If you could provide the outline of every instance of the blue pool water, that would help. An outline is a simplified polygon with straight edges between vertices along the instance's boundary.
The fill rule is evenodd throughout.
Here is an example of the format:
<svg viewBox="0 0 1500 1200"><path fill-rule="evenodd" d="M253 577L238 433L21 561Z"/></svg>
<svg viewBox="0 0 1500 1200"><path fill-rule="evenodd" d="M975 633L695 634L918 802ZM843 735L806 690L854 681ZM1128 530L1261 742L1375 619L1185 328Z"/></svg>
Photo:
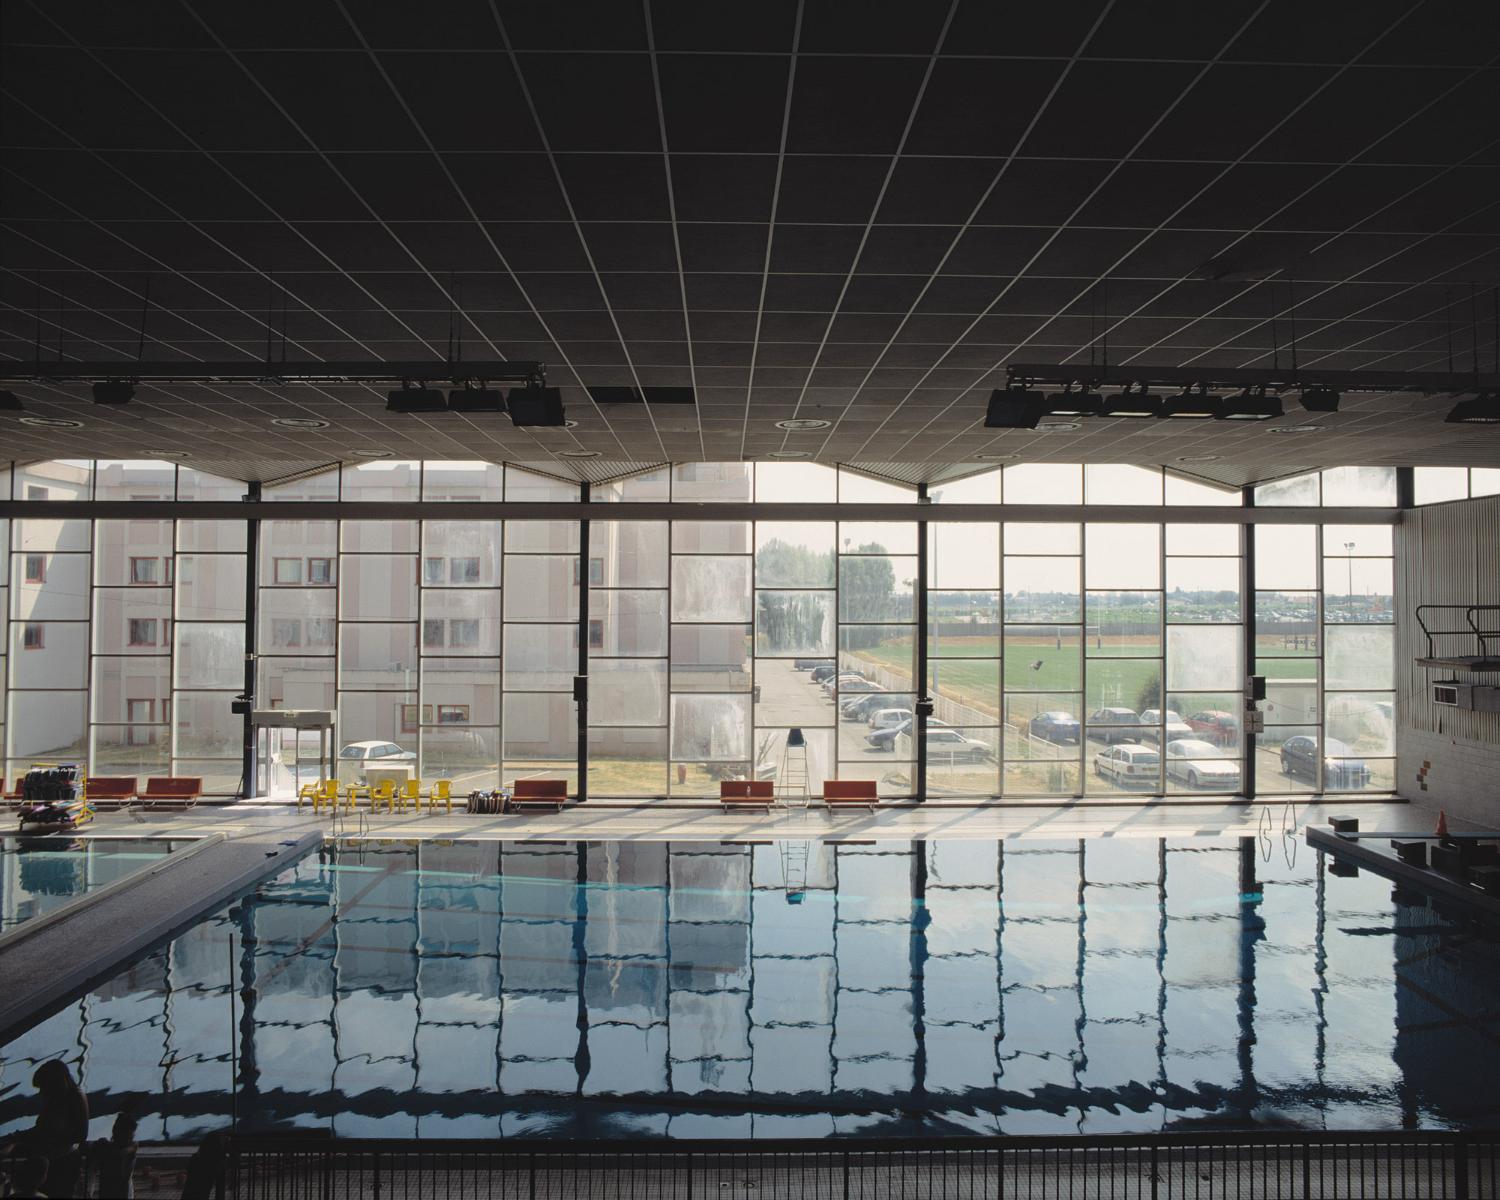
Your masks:
<svg viewBox="0 0 1500 1200"><path fill-rule="evenodd" d="M46 914L157 861L185 843L162 839L88 838L51 834L35 836L9 836L0 838L0 934Z"/></svg>
<svg viewBox="0 0 1500 1200"><path fill-rule="evenodd" d="M100 1136L122 1105L142 1113L142 1138L185 1138L228 1122L232 1041L241 1128L323 1128L343 1136L741 1137L1145 1131L1202 1126L1286 1125L1313 1128L1493 1126L1500 1115L1500 942L1372 873L1340 878L1303 844L1201 839L846 844L478 843L395 844L310 856L266 884L236 912L214 915L0 1050L0 1131L23 1125L34 1106L28 1080L38 1060L61 1055L83 1074Z"/></svg>

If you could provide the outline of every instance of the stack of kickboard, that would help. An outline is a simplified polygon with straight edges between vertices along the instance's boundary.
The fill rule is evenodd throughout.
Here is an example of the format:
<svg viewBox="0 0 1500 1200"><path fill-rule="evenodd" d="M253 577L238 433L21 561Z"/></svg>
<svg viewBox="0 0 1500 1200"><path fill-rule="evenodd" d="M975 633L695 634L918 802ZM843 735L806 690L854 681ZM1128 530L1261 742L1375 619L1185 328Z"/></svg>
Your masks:
<svg viewBox="0 0 1500 1200"><path fill-rule="evenodd" d="M469 793L466 804L466 810L471 813L486 814L500 814L504 812L507 796L505 790L477 790Z"/></svg>
<svg viewBox="0 0 1500 1200"><path fill-rule="evenodd" d="M73 825L81 818L85 810L79 782L80 770L78 764L61 764L52 766L34 767L23 777L21 789L20 824Z"/></svg>

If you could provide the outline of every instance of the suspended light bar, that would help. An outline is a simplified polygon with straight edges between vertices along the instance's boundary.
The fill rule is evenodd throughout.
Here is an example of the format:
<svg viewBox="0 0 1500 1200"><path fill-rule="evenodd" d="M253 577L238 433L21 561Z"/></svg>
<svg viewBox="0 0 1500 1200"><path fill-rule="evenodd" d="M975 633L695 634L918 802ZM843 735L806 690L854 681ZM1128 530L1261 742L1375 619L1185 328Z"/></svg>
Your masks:
<svg viewBox="0 0 1500 1200"><path fill-rule="evenodd" d="M1047 398L1039 392L1033 392L1018 386L1012 386L1002 390L996 389L990 395L984 425L988 428L1034 429L1047 410Z"/></svg>
<svg viewBox="0 0 1500 1200"><path fill-rule="evenodd" d="M309 384L324 386L360 384L448 383L459 386L489 382L545 384L546 367L539 361L392 362L350 361L261 363L246 361L222 362L124 362L115 360L46 362L0 361L0 382L74 382L90 384L109 382L147 383L264 384L280 385Z"/></svg>
<svg viewBox="0 0 1500 1200"><path fill-rule="evenodd" d="M1495 392L1490 391L1468 399L1460 400L1445 418L1446 423L1500 425L1500 397Z"/></svg>

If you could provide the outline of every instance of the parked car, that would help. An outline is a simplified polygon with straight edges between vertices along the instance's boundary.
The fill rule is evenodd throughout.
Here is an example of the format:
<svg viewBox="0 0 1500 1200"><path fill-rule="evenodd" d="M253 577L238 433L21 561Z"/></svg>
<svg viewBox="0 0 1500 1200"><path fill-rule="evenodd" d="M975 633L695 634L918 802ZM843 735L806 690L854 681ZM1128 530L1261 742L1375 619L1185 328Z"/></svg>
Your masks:
<svg viewBox="0 0 1500 1200"><path fill-rule="evenodd" d="M1095 757L1095 772L1098 777L1109 780L1121 785L1144 784L1156 784L1159 779L1161 756L1155 748L1147 747L1134 742L1121 742L1101 750Z"/></svg>
<svg viewBox="0 0 1500 1200"><path fill-rule="evenodd" d="M840 713L842 720L855 721L865 721L872 712L890 705L890 694L883 689L872 692L855 694L841 699Z"/></svg>
<svg viewBox="0 0 1500 1200"><path fill-rule="evenodd" d="M825 665L830 667L834 665L830 660L819 658L795 658L792 663L795 671L811 671Z"/></svg>
<svg viewBox="0 0 1500 1200"><path fill-rule="evenodd" d="M417 757L416 753L389 742L372 740L347 744L341 749L338 756L341 776L346 777L350 773L356 774L358 782L365 782L365 770L370 767L391 767L415 764Z"/></svg>
<svg viewBox="0 0 1500 1200"><path fill-rule="evenodd" d="M865 739L867 746L873 749L883 751L891 751L895 749L897 739L900 734L909 732L912 717L909 713L906 719L898 723L890 724L867 735ZM947 723L930 717L928 723L929 738L936 729L948 729Z"/></svg>
<svg viewBox="0 0 1500 1200"><path fill-rule="evenodd" d="M1328 790L1360 790L1369 786L1370 770L1363 760L1353 756L1352 749L1337 739L1328 739L1324 745L1324 770L1323 789ZM1319 740L1317 735L1299 735L1286 739L1279 754L1282 773L1290 777L1301 777L1316 785Z"/></svg>
<svg viewBox="0 0 1500 1200"><path fill-rule="evenodd" d="M1186 719L1186 723L1196 736L1219 747L1233 747L1238 745L1239 728L1238 722L1233 714L1222 710L1203 710L1189 715Z"/></svg>
<svg viewBox="0 0 1500 1200"><path fill-rule="evenodd" d="M845 697L865 693L886 691L881 685L862 676L839 676L836 690L841 704ZM835 689L825 686L832 698Z"/></svg>
<svg viewBox="0 0 1500 1200"><path fill-rule="evenodd" d="M1108 707L1095 710L1088 719L1088 737L1109 744L1124 741L1136 741L1140 736L1141 720L1133 710L1121 707Z"/></svg>
<svg viewBox="0 0 1500 1200"><path fill-rule="evenodd" d="M1028 725L1030 735L1050 742L1061 744L1079 744L1081 735L1079 721L1070 713L1059 710L1052 710L1037 714L1031 719Z"/></svg>
<svg viewBox="0 0 1500 1200"><path fill-rule="evenodd" d="M1181 782L1193 789L1234 790L1240 786L1240 768L1236 761L1224 759L1222 748L1200 737L1169 740L1166 747L1166 771L1168 778Z"/></svg>
<svg viewBox="0 0 1500 1200"><path fill-rule="evenodd" d="M828 676L821 681L820 686L825 695L831 696L837 687L856 679L864 680L863 673L854 670L842 669Z"/></svg>
<svg viewBox="0 0 1500 1200"><path fill-rule="evenodd" d="M812 668L809 676L812 683L821 683L834 676L837 672L835 665L826 661L821 664Z"/></svg>
<svg viewBox="0 0 1500 1200"><path fill-rule="evenodd" d="M1193 729L1173 710L1166 710L1164 715L1161 709L1148 708L1140 713L1137 719L1145 728L1141 731L1144 740L1157 744L1161 737L1161 725L1165 716L1165 730L1166 740L1189 739L1193 737Z"/></svg>
<svg viewBox="0 0 1500 1200"><path fill-rule="evenodd" d="M876 732L904 725L912 719L913 714L912 710L904 708L877 708L868 715L867 726L872 732Z"/></svg>
<svg viewBox="0 0 1500 1200"><path fill-rule="evenodd" d="M929 764L946 764L984 762L993 759L995 753L987 743L963 734L952 728L933 728L929 726L926 737L927 747L927 759Z"/></svg>

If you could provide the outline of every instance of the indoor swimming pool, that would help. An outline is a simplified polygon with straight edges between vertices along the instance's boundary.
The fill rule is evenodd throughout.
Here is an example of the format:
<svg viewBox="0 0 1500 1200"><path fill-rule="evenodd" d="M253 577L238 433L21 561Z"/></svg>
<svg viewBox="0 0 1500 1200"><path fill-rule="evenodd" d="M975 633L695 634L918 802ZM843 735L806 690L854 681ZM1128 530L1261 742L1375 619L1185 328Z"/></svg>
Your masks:
<svg viewBox="0 0 1500 1200"><path fill-rule="evenodd" d="M151 864L189 842L139 838L86 838L54 834L42 836L0 836L0 935L47 914Z"/></svg>
<svg viewBox="0 0 1500 1200"><path fill-rule="evenodd" d="M141 1139L185 1139L236 1120L240 1129L324 1129L342 1137L787 1137L1139 1132L1244 1127L1443 1129L1494 1126L1500 1107L1490 1082L1500 1071L1500 940L1368 871L1348 878L1295 838L1197 839L699 843L373 843L313 854L263 885L253 899L211 916L0 1049L0 1132L30 1122L34 1065L61 1056L83 1078L99 1137L123 1106L141 1114Z"/></svg>

